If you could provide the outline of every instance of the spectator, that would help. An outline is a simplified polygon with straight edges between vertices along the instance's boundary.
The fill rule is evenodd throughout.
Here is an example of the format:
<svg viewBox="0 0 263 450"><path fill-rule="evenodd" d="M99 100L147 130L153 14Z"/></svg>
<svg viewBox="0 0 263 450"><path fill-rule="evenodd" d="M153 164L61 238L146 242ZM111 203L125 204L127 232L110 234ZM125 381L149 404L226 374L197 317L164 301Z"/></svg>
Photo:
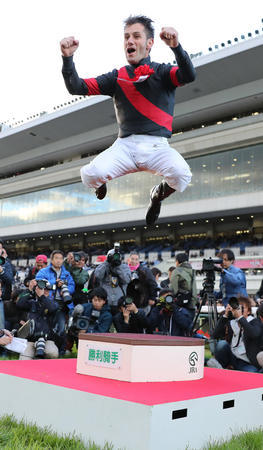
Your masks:
<svg viewBox="0 0 263 450"><path fill-rule="evenodd" d="M208 361L208 366L212 367L225 368L231 367L236 370L251 372L258 372L259 368L256 356L260 348L260 342L262 334L262 324L260 318L254 318L251 312L251 303L249 298L243 296L238 298L232 297L226 307L224 314L219 320L213 334L213 339L220 339L215 348L215 357Z"/></svg>
<svg viewBox="0 0 263 450"><path fill-rule="evenodd" d="M169 287L171 281L171 277L172 273L175 268L175 266L171 266L170 268L169 266L168 273L168 278L162 281L161 281L160 285L162 289L166 288L170 288Z"/></svg>
<svg viewBox="0 0 263 450"><path fill-rule="evenodd" d="M234 266L235 256L233 252L229 249L223 248L219 254L219 257L223 260L221 265L220 290L216 295L216 298L222 299L223 305L227 306L229 299L238 295L242 296L247 297L246 284L246 279L245 275L242 270Z"/></svg>
<svg viewBox="0 0 263 450"><path fill-rule="evenodd" d="M263 281L262 279L261 284L259 289L256 293L255 296L255 300L257 303L258 304L262 303L263 299Z"/></svg>
<svg viewBox="0 0 263 450"><path fill-rule="evenodd" d="M0 248L0 280L2 287L2 300L9 300L11 296L12 289L12 285L14 277L12 265L8 258L7 259L7 254L4 248Z"/></svg>
<svg viewBox="0 0 263 450"><path fill-rule="evenodd" d="M257 354L257 361L260 367L261 367L260 372L263 372L263 303L261 303L257 311L257 315L260 320L262 325L261 330L260 346L259 350L260 350Z"/></svg>
<svg viewBox="0 0 263 450"><path fill-rule="evenodd" d="M170 289L171 287L177 300L177 304L186 308L191 312L192 320L195 313L195 308L197 300L197 289L196 285L195 272L188 261L189 256L185 253L180 253L176 255L176 267L173 271L171 276L171 280Z"/></svg>
<svg viewBox="0 0 263 450"><path fill-rule="evenodd" d="M27 288L30 280L35 279L36 275L39 271L40 270L47 267L47 256L45 255L39 254L38 256L37 254L35 261L35 265L31 268L29 270L27 277L26 276L24 280L24 284Z"/></svg>
<svg viewBox="0 0 263 450"><path fill-rule="evenodd" d="M75 290L72 296L72 298L74 305L80 304L86 302L86 298L85 294L83 295L82 291L89 279L89 275L88 271L84 268L87 260L87 256L84 252L80 251L81 252L72 252L68 253L67 258L64 262L64 266L70 273L75 283Z"/></svg>
<svg viewBox="0 0 263 450"><path fill-rule="evenodd" d="M2 299L2 290L1 281L0 284L0 329L3 329L5 326L5 318L4 303Z"/></svg>
<svg viewBox="0 0 263 450"><path fill-rule="evenodd" d="M161 285L160 287L160 283L159 278L161 277L162 273L158 268L154 267L151 270L154 276L155 280L157 284L158 289L160 289Z"/></svg>
<svg viewBox="0 0 263 450"><path fill-rule="evenodd" d="M66 341L65 330L66 321L69 310L74 306L71 302L73 293L75 289L75 284L71 274L67 271L63 265L64 259L64 255L62 251L58 250L54 250L50 255L51 261L47 267L42 269L37 273L36 280L46 279L50 285L49 298L56 301L59 305L59 307L54 316L53 329L57 336L56 341L59 347L61 357L65 354Z"/></svg>
<svg viewBox="0 0 263 450"><path fill-rule="evenodd" d="M118 302L119 311L113 318L114 325L117 331L117 332L128 333L143 333L146 326L146 318L143 309L138 309L136 305L131 298L122 296Z"/></svg>
<svg viewBox="0 0 263 450"><path fill-rule="evenodd" d="M4 302L4 306L5 318L6 327L12 331L17 330L23 325L24 325L27 320L27 316L26 312L17 307L17 302L19 298L20 295L25 291L21 289L14 289L11 295L11 299Z"/></svg>
<svg viewBox="0 0 263 450"><path fill-rule="evenodd" d="M131 252L128 263L131 271L131 280L127 288L127 296L132 298L137 308L143 308L149 305L149 300L155 301L157 297L158 293L158 287L153 274L149 268L144 265L140 264L139 255L135 252Z"/></svg>
<svg viewBox="0 0 263 450"><path fill-rule="evenodd" d="M98 287L93 290L91 294L91 302L77 305L74 309L73 313L73 317L76 318L81 315L86 321L87 327L85 328L87 333L104 333L109 332L112 322L112 315L110 311L110 307L107 303L107 293L105 289Z"/></svg>
<svg viewBox="0 0 263 450"><path fill-rule="evenodd" d="M32 320L32 329L28 338L28 343L24 353L20 354L20 359L33 359L34 357L41 358L47 357L48 358L58 358L58 349L53 341L52 320L54 315L58 308L57 302L49 298L48 294L48 290L45 289L46 283L42 280L31 280L30 287L34 289L31 291L28 290L23 292L20 296L17 303L17 307L28 312L28 319Z"/></svg>
<svg viewBox="0 0 263 450"><path fill-rule="evenodd" d="M178 305L171 289L164 289L160 291L160 296L155 307L147 320L147 327L154 330L156 328L158 328L160 334L175 336L187 336L189 332L190 327L192 323L192 317L191 313L188 309Z"/></svg>
<svg viewBox="0 0 263 450"><path fill-rule="evenodd" d="M102 287L107 291L108 304L110 305L113 316L116 312L119 298L125 295L126 293L127 286L131 279L131 272L127 264L121 263L121 255L118 249L113 249L108 252L106 261L97 266L94 272L95 280L100 283L100 287Z"/></svg>

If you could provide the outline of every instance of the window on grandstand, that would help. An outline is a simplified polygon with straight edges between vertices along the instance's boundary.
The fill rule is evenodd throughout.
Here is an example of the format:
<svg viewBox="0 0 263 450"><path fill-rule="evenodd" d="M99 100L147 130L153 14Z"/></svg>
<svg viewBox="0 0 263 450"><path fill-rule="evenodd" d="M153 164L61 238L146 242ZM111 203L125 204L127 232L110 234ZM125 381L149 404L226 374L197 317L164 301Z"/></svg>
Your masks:
<svg viewBox="0 0 263 450"><path fill-rule="evenodd" d="M160 177L147 173L130 174L111 181L108 185L108 194L103 202L99 202L94 194L94 190L86 188L81 182L42 190L0 200L1 227L21 225L59 220L97 214L104 214L110 212L127 210L137 208L145 208L149 200L149 192L152 186L159 182ZM193 175L191 183L183 193L174 194L166 200L166 204L193 201L230 196L246 193L262 191L263 187L262 169L263 165L263 143L258 145L187 159Z"/></svg>

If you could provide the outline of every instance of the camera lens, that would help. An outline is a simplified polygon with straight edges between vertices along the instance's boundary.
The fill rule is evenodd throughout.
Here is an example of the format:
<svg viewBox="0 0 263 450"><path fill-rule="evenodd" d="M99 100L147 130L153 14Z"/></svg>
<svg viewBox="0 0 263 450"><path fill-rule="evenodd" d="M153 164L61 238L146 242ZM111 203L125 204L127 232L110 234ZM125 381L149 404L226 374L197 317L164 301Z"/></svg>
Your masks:
<svg viewBox="0 0 263 450"><path fill-rule="evenodd" d="M167 295L165 298L166 303L170 304L173 303L173 297L171 295Z"/></svg>

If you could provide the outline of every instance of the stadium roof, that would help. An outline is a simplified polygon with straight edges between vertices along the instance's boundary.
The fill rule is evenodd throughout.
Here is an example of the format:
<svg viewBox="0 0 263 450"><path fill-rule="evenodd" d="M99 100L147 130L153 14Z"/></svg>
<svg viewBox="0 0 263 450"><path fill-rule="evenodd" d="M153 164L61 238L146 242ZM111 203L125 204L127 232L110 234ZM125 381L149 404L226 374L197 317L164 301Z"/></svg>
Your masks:
<svg viewBox="0 0 263 450"><path fill-rule="evenodd" d="M117 134L117 127L112 99L100 96L89 98L66 108L49 114L45 114L33 121L13 129L3 130L0 134L0 156L1 162L0 175L7 175L41 165L56 163L76 156L93 154L112 144ZM195 82L177 90L174 117L174 131L233 115L262 109L263 101L263 84L262 65L258 62L262 60L263 48L263 35L256 37L212 53L200 57L193 60L197 73L197 78Z"/></svg>

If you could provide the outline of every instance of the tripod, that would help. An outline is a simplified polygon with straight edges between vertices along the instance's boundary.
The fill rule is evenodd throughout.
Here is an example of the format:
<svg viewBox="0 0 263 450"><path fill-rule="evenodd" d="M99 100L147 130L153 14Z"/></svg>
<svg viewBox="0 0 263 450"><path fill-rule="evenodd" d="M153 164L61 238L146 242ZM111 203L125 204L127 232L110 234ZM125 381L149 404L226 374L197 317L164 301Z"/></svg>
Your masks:
<svg viewBox="0 0 263 450"><path fill-rule="evenodd" d="M214 294L215 274L214 270L206 271L206 277L203 283L203 289L201 293L201 301L192 324L191 333L193 335L200 329L201 325L196 328L195 327L201 312L202 306L207 305L208 307L208 317L204 320L203 324L208 323L209 335L210 335L209 342L210 350L214 355L215 344L216 340L210 338L217 324L218 316L217 310L216 299Z"/></svg>

